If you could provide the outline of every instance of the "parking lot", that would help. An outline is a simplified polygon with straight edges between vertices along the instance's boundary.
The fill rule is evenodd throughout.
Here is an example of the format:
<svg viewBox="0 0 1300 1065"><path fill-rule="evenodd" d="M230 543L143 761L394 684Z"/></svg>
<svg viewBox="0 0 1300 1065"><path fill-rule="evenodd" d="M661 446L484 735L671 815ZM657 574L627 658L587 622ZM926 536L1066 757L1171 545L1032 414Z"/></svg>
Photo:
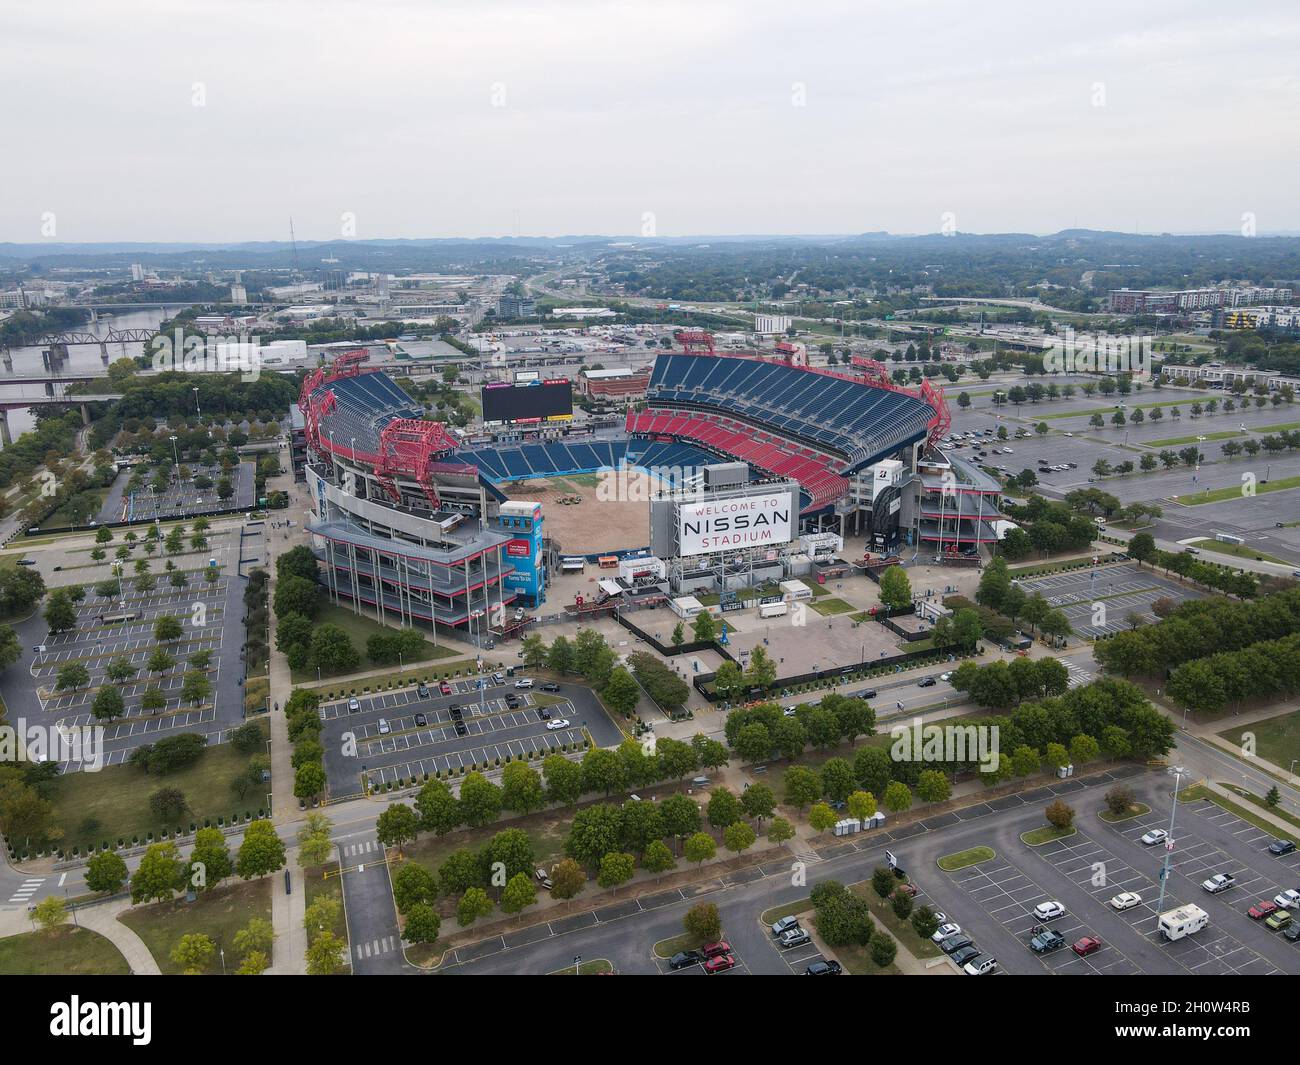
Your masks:
<svg viewBox="0 0 1300 1065"><path fill-rule="evenodd" d="M255 502L256 467L250 462L240 462L231 469L229 476L234 490L230 497L223 500L218 495L217 486L226 475L220 466L189 465L191 476L185 483L174 480L164 492L158 493L148 484L136 491L126 490L128 478L124 473L114 482L100 510L99 521L103 524L131 521L183 519L238 509L251 509ZM205 476L212 481L212 487L198 489L193 482L198 476Z"/></svg>
<svg viewBox="0 0 1300 1065"><path fill-rule="evenodd" d="M1300 855L1273 857L1266 850L1273 837L1210 802L1180 806L1169 880L1161 902L1159 874L1165 851L1161 845L1144 845L1141 837L1151 829L1169 827L1167 808L1112 825L1082 814L1075 835L1031 848L1020 841L1021 821L990 826L985 840L997 853L991 860L942 876L948 887L934 886L930 905L947 913L980 948L997 956L1001 972L1106 975L1161 973L1184 975L1265 975L1292 970L1300 960L1300 947L1246 915L1247 908L1288 888L1300 888ZM1191 903L1208 912L1209 924L1200 931L1171 943L1156 931L1157 915ZM1030 951L1029 942L1036 930L1051 929L1063 937L1064 945L1044 955ZM1238 886L1215 896L1201 889L1201 881L1218 872L1233 872ZM1061 917L1044 921L1034 917L1034 906L1047 901L1059 901L1067 910ZM1069 946L1086 935L1100 939L1101 948L1082 958ZM1110 900L1124 891L1140 895L1140 903L1121 911L1110 906ZM924 881L935 872L918 867ZM977 842L971 830L963 845Z"/></svg>
<svg viewBox="0 0 1300 1065"><path fill-rule="evenodd" d="M322 736L331 797L360 794L364 777L373 789L392 782L458 774L474 766L495 768L510 761L558 752L577 759L584 753L585 728L598 746L617 745L622 735L587 689L563 684L558 694L514 688L511 679L498 686L488 674L486 686L480 690L474 677L450 681L451 693L444 696L436 686L423 698L415 687L358 698L356 710L350 710L347 698L324 704L318 709L325 726ZM460 706L463 734L458 734L451 707ZM563 719L571 723L565 728L548 728ZM518 707L508 705L508 698L516 699ZM388 730L381 732L381 719Z"/></svg>
<svg viewBox="0 0 1300 1065"><path fill-rule="evenodd" d="M1134 562L1113 564L1038 577L1020 578L1017 583L1027 595L1042 594L1050 606L1062 609L1077 636L1091 638L1124 630L1130 627L1128 620L1129 614L1138 614L1146 623L1156 620L1150 606L1159 598L1169 598L1177 603L1201 596L1195 591ZM1101 623L1093 624L1095 606L1105 607Z"/></svg>
<svg viewBox="0 0 1300 1065"><path fill-rule="evenodd" d="M91 711L96 695L104 685L112 685L124 696L124 715L104 727L105 764L124 762L135 748L173 731L195 731L207 736L210 744L223 741L227 731L243 722L239 659L243 642L242 583L223 570L215 581L204 580L203 569L186 570L188 586L176 589L162 579L153 592L137 593L129 579L123 581L121 597L100 598L91 588L77 606L76 628L57 634L48 634L33 652L30 670L35 695L46 722L66 731L99 724ZM206 672L212 691L195 706L182 702L181 691L189 659L201 652L211 653ZM84 664L90 675L89 685L76 690L56 691L58 670L72 663ZM173 616L181 623L181 638L162 644L153 637L158 618ZM119 657L128 659L138 671L133 678L112 682L105 673L110 662ZM161 646L176 662L167 671L151 673L146 668L149 655ZM157 710L145 710L141 700L149 688L160 689L166 704Z"/></svg>

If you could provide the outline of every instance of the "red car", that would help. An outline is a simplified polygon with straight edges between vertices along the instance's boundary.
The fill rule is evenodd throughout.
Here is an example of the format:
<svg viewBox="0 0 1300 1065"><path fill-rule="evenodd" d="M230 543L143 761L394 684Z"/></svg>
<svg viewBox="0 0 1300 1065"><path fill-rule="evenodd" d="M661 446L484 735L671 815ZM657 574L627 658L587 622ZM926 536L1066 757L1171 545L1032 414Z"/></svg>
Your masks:
<svg viewBox="0 0 1300 1065"><path fill-rule="evenodd" d="M1266 900L1261 900L1248 909L1248 916L1255 920L1260 920L1265 918L1275 912L1278 908L1274 902Z"/></svg>
<svg viewBox="0 0 1300 1065"><path fill-rule="evenodd" d="M1102 945L1100 939L1090 936L1085 936L1072 944L1072 949L1078 956L1083 957L1100 949Z"/></svg>
<svg viewBox="0 0 1300 1065"><path fill-rule="evenodd" d="M440 685L440 691L442 695L448 695L452 694L452 688L449 682L445 680L443 680Z"/></svg>
<svg viewBox="0 0 1300 1065"><path fill-rule="evenodd" d="M914 899L919 893L919 889L913 884L909 882L903 882L896 887L896 891L903 893Z"/></svg>
<svg viewBox="0 0 1300 1065"><path fill-rule="evenodd" d="M731 953L731 949L728 943L724 941L719 941L705 945L701 949L701 954L707 959L729 954Z"/></svg>
<svg viewBox="0 0 1300 1065"><path fill-rule="evenodd" d="M734 956L730 954L723 954L709 959L705 962L703 967L706 972L711 974L728 970L734 967L736 963Z"/></svg>

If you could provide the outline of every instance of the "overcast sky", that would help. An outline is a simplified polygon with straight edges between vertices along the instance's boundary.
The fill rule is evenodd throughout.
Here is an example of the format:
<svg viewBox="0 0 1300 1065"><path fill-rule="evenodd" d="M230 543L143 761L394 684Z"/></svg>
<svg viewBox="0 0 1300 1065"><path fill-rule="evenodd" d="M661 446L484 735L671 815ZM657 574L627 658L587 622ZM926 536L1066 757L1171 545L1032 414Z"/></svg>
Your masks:
<svg viewBox="0 0 1300 1065"><path fill-rule="evenodd" d="M586 0L187 0L34 0L7 5L0 30L0 135L0 241L39 242L43 214L53 212L56 240L286 240L291 214L299 238L591 234L935 232L947 221L964 232L1053 231L1070 226L1143 231L1236 232L1251 211L1260 233L1300 228L1300 3L1098 0L1086 4L904 0L643 0L621 4Z"/></svg>

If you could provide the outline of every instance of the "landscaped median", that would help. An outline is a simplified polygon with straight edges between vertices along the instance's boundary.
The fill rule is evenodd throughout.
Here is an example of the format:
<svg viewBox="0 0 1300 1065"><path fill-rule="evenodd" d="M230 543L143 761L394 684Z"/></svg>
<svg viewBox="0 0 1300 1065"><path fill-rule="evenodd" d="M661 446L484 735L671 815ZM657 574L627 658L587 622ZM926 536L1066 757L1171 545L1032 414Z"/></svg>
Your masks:
<svg viewBox="0 0 1300 1065"><path fill-rule="evenodd" d="M1077 829L1072 826L1065 828L1059 828L1050 825L1046 825L1039 828L1022 833L1020 837L1022 842L1031 847L1040 846L1053 841L1070 837L1077 833Z"/></svg>
<svg viewBox="0 0 1300 1065"><path fill-rule="evenodd" d="M996 857L996 853L990 848L986 846L977 846L960 852L940 857L936 863L940 869L946 872L952 872L991 860Z"/></svg>
<svg viewBox="0 0 1300 1065"><path fill-rule="evenodd" d="M1288 832L1246 806L1228 799L1214 791L1203 782L1198 782L1183 789L1177 793L1177 801L1187 803L1202 801L1209 801L1225 810L1230 812L1265 832L1278 838L1287 839L1300 844L1300 832ZM1277 811L1267 811L1274 816L1280 816Z"/></svg>

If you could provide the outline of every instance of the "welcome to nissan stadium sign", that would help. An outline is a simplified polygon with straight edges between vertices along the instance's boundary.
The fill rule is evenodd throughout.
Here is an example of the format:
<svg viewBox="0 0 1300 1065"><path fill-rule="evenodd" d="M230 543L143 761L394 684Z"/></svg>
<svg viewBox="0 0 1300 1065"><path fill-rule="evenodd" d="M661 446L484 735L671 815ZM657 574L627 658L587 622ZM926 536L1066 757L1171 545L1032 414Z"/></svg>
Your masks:
<svg viewBox="0 0 1300 1065"><path fill-rule="evenodd" d="M678 514L679 554L686 556L758 546L773 546L789 542L793 537L795 519L793 494L789 491L680 503Z"/></svg>

